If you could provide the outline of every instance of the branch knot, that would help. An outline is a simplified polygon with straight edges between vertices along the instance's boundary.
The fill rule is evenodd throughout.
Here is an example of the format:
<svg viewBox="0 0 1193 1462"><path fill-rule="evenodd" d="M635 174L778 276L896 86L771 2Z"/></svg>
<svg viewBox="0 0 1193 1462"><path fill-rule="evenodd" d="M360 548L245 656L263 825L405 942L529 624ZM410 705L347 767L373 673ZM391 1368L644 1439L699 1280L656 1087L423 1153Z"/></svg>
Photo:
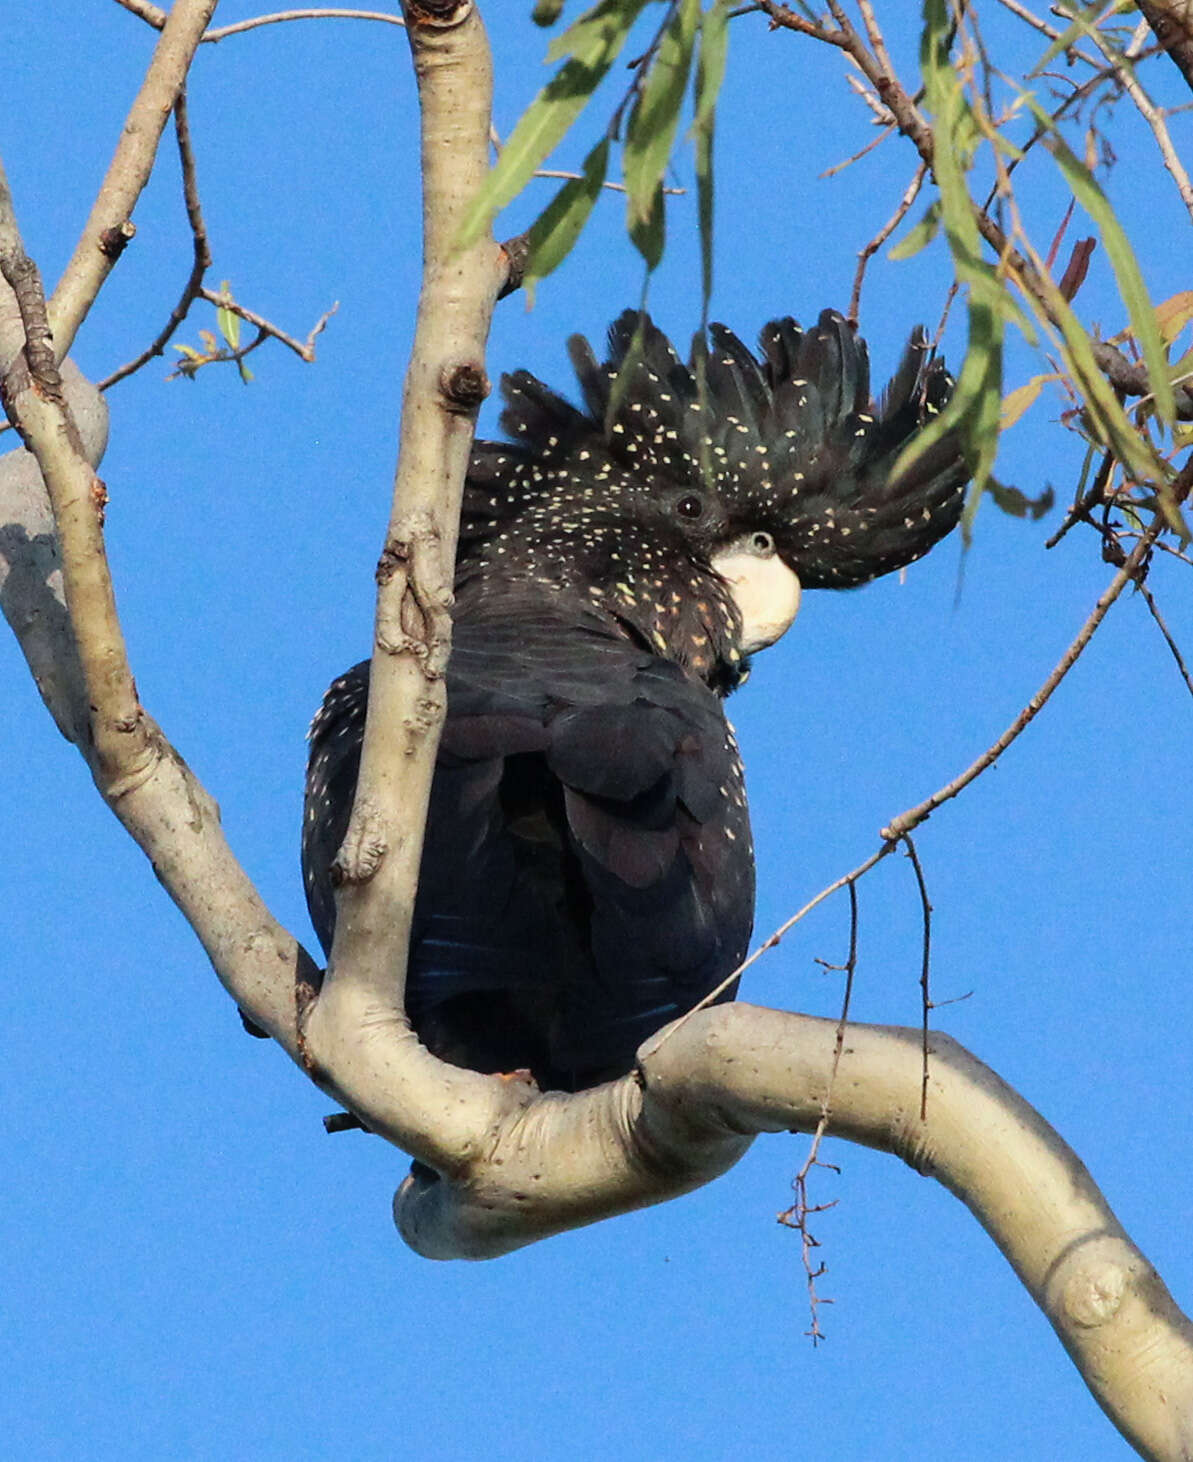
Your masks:
<svg viewBox="0 0 1193 1462"><path fill-rule="evenodd" d="M444 368L441 376L440 387L447 409L464 414L475 412L490 392L490 383L482 364L469 361Z"/></svg>

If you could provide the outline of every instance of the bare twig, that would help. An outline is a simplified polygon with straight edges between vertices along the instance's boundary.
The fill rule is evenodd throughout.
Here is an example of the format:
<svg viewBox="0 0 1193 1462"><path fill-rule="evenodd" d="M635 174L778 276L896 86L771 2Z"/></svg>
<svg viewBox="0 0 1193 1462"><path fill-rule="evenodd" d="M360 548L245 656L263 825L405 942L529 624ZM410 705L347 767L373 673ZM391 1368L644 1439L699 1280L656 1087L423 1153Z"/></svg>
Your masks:
<svg viewBox="0 0 1193 1462"><path fill-rule="evenodd" d="M151 344L136 357L99 382L99 389L105 390L131 375L155 357L160 356L197 299L202 299L218 308L228 310L257 329L257 336L245 347L217 351L200 363L238 362L269 339L274 339L285 345L307 363L315 361L314 341L338 308L338 301L322 314L304 341L296 339L262 316L240 304L224 291L214 291L204 287L202 281L212 262L211 250L201 207L194 154L191 145L184 90L174 109L186 208L193 240L193 263L186 285L166 324ZM185 363L167 379L194 372Z"/></svg>
<svg viewBox="0 0 1193 1462"><path fill-rule="evenodd" d="M809 1175L815 1166L839 1171L834 1164L821 1163L819 1151L830 1121L832 1094L843 1051L857 961L859 916L856 881L848 884L850 903L850 933L848 958L843 968L845 979L841 1010L837 1025L831 1066L819 1117L805 1160L791 1182L796 1196L794 1203L777 1216L780 1224L797 1229L801 1237L801 1257L805 1273L809 1299L810 1329L806 1332L814 1346L825 1338L819 1324L819 1306L833 1302L817 1293L816 1282L827 1271L824 1261L813 1267L810 1253L819 1246L808 1225L809 1216L836 1207L836 1200L825 1204L809 1205L807 1188Z"/></svg>
<svg viewBox="0 0 1193 1462"><path fill-rule="evenodd" d="M1165 167L1171 175L1186 209L1193 221L1193 185L1178 155L1169 132L1164 114L1153 102L1138 80L1134 67L1122 58L1095 27L1091 34L1091 40L1105 58L1118 82L1131 99L1151 130Z"/></svg>
<svg viewBox="0 0 1193 1462"><path fill-rule="evenodd" d="M1001 5L1017 17L1053 41L1058 39L1063 34L1060 30L1050 25L1031 11L1018 0L997 0ZM1082 61L1086 64L1096 68L1099 63L1083 52L1075 45L1066 50L1066 55Z"/></svg>
<svg viewBox="0 0 1193 1462"><path fill-rule="evenodd" d="M1165 526L1165 519L1158 513L1098 601L1075 638L1044 682L1011 724L993 744L963 773L916 806L902 813L880 831L884 840L900 839L921 824L939 807L956 796L994 764L1043 708L1089 642L1110 608L1130 581L1134 582L1153 542Z"/></svg>
<svg viewBox="0 0 1193 1462"><path fill-rule="evenodd" d="M130 12L136 15L158 30L164 27L167 17L167 11L148 0L116 0L117 3Z"/></svg>
<svg viewBox="0 0 1193 1462"><path fill-rule="evenodd" d="M359 9L327 8L303 8L269 14L234 23L207 31L202 38L202 43L216 43L230 36L243 33L265 26L299 20L363 20L405 27L404 17L385 12Z"/></svg>
<svg viewBox="0 0 1193 1462"><path fill-rule="evenodd" d="M871 0L858 0L858 6L870 45L878 62L890 76L895 77L896 73L891 57L886 47L884 38L876 17Z"/></svg>
<svg viewBox="0 0 1193 1462"><path fill-rule="evenodd" d="M292 21L309 20L363 20L405 27L404 17L387 12L360 9L320 7L295 9L263 15L205 31L201 39L201 43L216 43L230 36L247 32L265 26ZM168 12L147 0L116 0L119 4L160 31L165 26Z"/></svg>
<svg viewBox="0 0 1193 1462"><path fill-rule="evenodd" d="M113 157L83 232L48 305L57 359L61 361L68 352L77 331L114 263L111 251L105 248L106 236L129 225L131 214L152 170L161 133L185 85L187 73L199 40L215 9L216 0L175 0L156 46L143 83L124 124Z"/></svg>
<svg viewBox="0 0 1193 1462"><path fill-rule="evenodd" d="M1145 582L1139 582L1138 588L1177 665L1178 670L1187 689L1193 696L1193 680L1179 648L1159 610L1153 594Z"/></svg>
<svg viewBox="0 0 1193 1462"><path fill-rule="evenodd" d="M275 339L285 345L307 363L312 363L316 358L314 342L338 309L338 301L321 315L305 339L301 341L285 332L264 317L237 302L225 293L202 288L198 292L198 297L220 309L225 309L252 325L266 337Z"/></svg>
<svg viewBox="0 0 1193 1462"><path fill-rule="evenodd" d="M797 14L788 5L778 3L774 0L760 0L755 9L769 17L772 29L788 29L844 49L848 43L848 38L844 30L835 30L826 24Z"/></svg>
<svg viewBox="0 0 1193 1462"><path fill-rule="evenodd" d="M1068 511L1060 526L1045 542L1045 549L1050 550L1060 542L1077 522L1090 521L1092 512L1106 501L1106 492L1117 461L1111 452L1105 452L1093 483L1087 492L1079 495Z"/></svg>
<svg viewBox="0 0 1193 1462"><path fill-rule="evenodd" d="M848 314L849 320L856 325L860 306L860 296L866 269L870 259L884 244L906 216L919 193L927 176L927 165L921 162L901 198L896 210L875 236L867 243L859 253Z"/></svg>
<svg viewBox="0 0 1193 1462"><path fill-rule="evenodd" d="M883 124L880 132L868 142L848 157L828 167L819 175L820 179L827 179L835 176L862 159L881 145L897 128L892 120Z"/></svg>
<svg viewBox="0 0 1193 1462"><path fill-rule="evenodd" d="M922 1069L920 1115L920 1121L927 1121L929 1041L929 1014L934 1007L930 994L931 918L933 909L928 896L926 881L914 842L910 835L904 835L902 840L914 870L921 905L923 928L921 974L920 978L922 1013Z"/></svg>
<svg viewBox="0 0 1193 1462"><path fill-rule="evenodd" d="M554 180L578 180L584 175L574 171L559 169L537 169L532 176L536 178ZM602 183L602 187L607 190L622 193L626 191L625 184L614 180L607 180ZM672 196L686 196L686 188L675 186L664 186L662 190L665 195Z"/></svg>
<svg viewBox="0 0 1193 1462"><path fill-rule="evenodd" d="M890 111L881 101L873 90L859 74L855 74L857 67L852 57L847 54L846 58L854 68L845 75L846 83L872 114L874 125L884 129L894 128L894 119ZM865 154L863 149L857 156Z"/></svg>
<svg viewBox="0 0 1193 1462"><path fill-rule="evenodd" d="M192 235L193 253L192 268L181 295L165 325L151 344L135 358L112 373L99 383L99 389L104 390L133 374L151 359L162 354L166 345L186 316L200 289L204 276L212 261L211 253L199 196L195 159L191 144L185 90L180 93L174 108L176 136L179 150L185 205Z"/></svg>

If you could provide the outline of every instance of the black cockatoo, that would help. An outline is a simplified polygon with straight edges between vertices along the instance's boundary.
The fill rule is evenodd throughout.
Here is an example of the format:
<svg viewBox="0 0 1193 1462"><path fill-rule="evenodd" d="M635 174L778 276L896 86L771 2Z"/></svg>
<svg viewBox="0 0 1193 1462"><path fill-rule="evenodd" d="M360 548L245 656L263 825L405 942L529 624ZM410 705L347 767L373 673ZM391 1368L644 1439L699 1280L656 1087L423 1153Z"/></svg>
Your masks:
<svg viewBox="0 0 1193 1462"><path fill-rule="evenodd" d="M947 399L951 380L917 331L887 392L871 403L867 350L840 315L827 310L811 332L784 318L765 326L757 358L726 328L712 325L699 368L685 364L651 321L630 310L612 326L603 364L580 336L569 342L586 409L577 409L524 370L503 378L505 443L476 443L467 482L458 556L447 715L433 787L407 973L406 1008L423 1043L444 1059L485 1072L528 1069L542 1088L576 1090L631 1070L639 1043L720 985L744 957L753 921L754 867L742 766L721 701L745 676L747 659L790 627L802 588L850 588L916 560L959 521L967 473L954 440L938 441L896 482L890 472L903 445ZM349 822L363 731L369 667L365 661L333 682L311 728L302 853L309 910L325 951L331 947L335 913L330 869Z"/></svg>

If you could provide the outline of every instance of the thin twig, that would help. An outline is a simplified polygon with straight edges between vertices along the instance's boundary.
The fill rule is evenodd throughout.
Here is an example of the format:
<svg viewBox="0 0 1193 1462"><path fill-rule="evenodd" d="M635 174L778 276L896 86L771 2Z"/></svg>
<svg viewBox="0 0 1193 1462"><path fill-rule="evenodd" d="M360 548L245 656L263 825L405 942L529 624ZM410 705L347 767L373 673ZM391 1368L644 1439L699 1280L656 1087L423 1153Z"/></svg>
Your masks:
<svg viewBox="0 0 1193 1462"><path fill-rule="evenodd" d="M930 996L931 917L933 911L928 895L925 877L913 839L908 834L902 839L913 867L921 903L923 926L922 961L920 981L922 1012L922 1063L920 1121L927 1121L927 1101L929 1070L929 1015L934 1006Z"/></svg>
<svg viewBox="0 0 1193 1462"><path fill-rule="evenodd" d="M796 1228L801 1237L801 1256L806 1278L809 1299L810 1328L806 1333L816 1347L825 1337L819 1325L819 1306L834 1302L819 1295L815 1283L827 1270L824 1261L813 1268L810 1251L820 1246L808 1226L808 1217L836 1206L836 1200L825 1204L809 1205L807 1186L810 1173L817 1166L839 1171L837 1166L819 1161L819 1151L830 1121L832 1094L843 1052L857 961L859 919L856 880L848 881L850 903L850 934L848 959L844 967L845 981L841 1010L837 1024L833 1055L818 1122L804 1162L792 1180L795 1202L777 1216L783 1226Z"/></svg>
<svg viewBox="0 0 1193 1462"><path fill-rule="evenodd" d="M1087 645L1108 611L1129 582L1134 582L1152 544L1166 525L1163 515L1157 514L1098 601L1077 635L1053 670L1012 723L992 745L964 772L916 806L902 813L881 830L881 836L887 842L903 838L921 824L939 807L956 796L997 761L1045 705Z"/></svg>
<svg viewBox="0 0 1193 1462"><path fill-rule="evenodd" d="M861 15L868 39L878 61L892 78L897 75L872 6L871 0L858 0L858 8Z"/></svg>
<svg viewBox="0 0 1193 1462"><path fill-rule="evenodd" d="M771 24L771 29L789 29L843 49L847 48L848 38L844 31L835 31L824 23L797 15L788 5L778 3L774 0L760 0L756 8L767 16Z"/></svg>
<svg viewBox="0 0 1193 1462"><path fill-rule="evenodd" d="M1181 652L1158 609L1154 596L1145 582L1139 582L1138 588L1177 665L1180 674L1189 692L1193 696L1193 679L1183 658Z"/></svg>
<svg viewBox="0 0 1193 1462"><path fill-rule="evenodd" d="M212 262L210 244L202 212L184 90L175 105L175 126L180 158L185 206L192 233L193 263L186 285L166 324L151 344L137 356L98 383L98 389L105 390L131 375L152 359L161 355L197 298L239 316L257 329L257 336L246 346L219 352L203 362L228 361L237 363L272 337L287 346L309 364L315 360L314 340L338 308L338 302L322 315L303 342L291 336L266 319L238 303L223 291L217 293L204 287L202 281ZM167 379L189 373L184 365Z"/></svg>
<svg viewBox="0 0 1193 1462"><path fill-rule="evenodd" d="M1171 544L1161 538L1156 541L1155 548L1166 553L1170 554L1189 566L1193 567L1193 558Z"/></svg>
<svg viewBox="0 0 1193 1462"><path fill-rule="evenodd" d="M270 14L234 23L207 31L202 38L202 43L216 43L232 35L242 33L268 25L300 20L364 20L404 27L406 21L400 16L389 13L358 9L315 8L292 10Z"/></svg>
<svg viewBox="0 0 1193 1462"><path fill-rule="evenodd" d="M533 178L573 181L579 181L584 175L574 171L558 169L538 169L532 174ZM626 191L625 184L614 180L606 180L601 186L606 189L622 193ZM664 186L662 190L665 195L676 196L685 196L687 191L685 188L676 186Z"/></svg>
<svg viewBox="0 0 1193 1462"><path fill-rule="evenodd" d="M884 105L875 92L860 75L855 75L853 70L845 74L846 83L854 93L873 114L874 125L882 127L891 127L894 123L894 119L889 109ZM856 71L856 63L853 58L846 53L846 58Z"/></svg>
<svg viewBox="0 0 1193 1462"><path fill-rule="evenodd" d="M303 342L283 331L264 317L237 302L225 293L213 291L204 287L198 291L198 297L219 308L227 310L255 327L266 336L277 340L289 348L308 364L315 360L314 339L322 332L330 318L338 309L338 301L322 314Z"/></svg>
<svg viewBox="0 0 1193 1462"><path fill-rule="evenodd" d="M77 331L114 264L117 252L104 246L114 233L130 227L130 216L154 166L159 138L181 92L198 42L215 9L216 0L175 0L157 43L141 87L127 117L101 187L71 259L58 282L48 306L57 359L61 361L68 352Z"/></svg>
<svg viewBox="0 0 1193 1462"><path fill-rule="evenodd" d="M729 975L690 1010L666 1028L653 1050L661 1045L682 1027L685 1022L700 1009L713 1004L759 959L770 950L778 946L784 937L813 910L839 889L857 881L893 851L898 842L890 839L854 869L824 888L784 922L765 940Z"/></svg>
<svg viewBox="0 0 1193 1462"><path fill-rule="evenodd" d="M1094 481L1087 493L1080 494L1069 510L1060 526L1046 541L1044 546L1047 551L1054 548L1078 521L1089 521L1093 510L1106 501L1106 490L1117 461L1111 452L1105 452Z"/></svg>
<svg viewBox="0 0 1193 1462"><path fill-rule="evenodd" d="M906 216L919 193L928 174L927 166L922 161L917 168L895 211L887 222L859 253L848 314L850 322L857 324L860 304L860 296L866 269L869 261L888 239Z"/></svg>
<svg viewBox="0 0 1193 1462"><path fill-rule="evenodd" d="M1059 29L1053 27L1029 10L1017 0L997 0L1002 6L1023 21L1052 40L1058 39L1062 33ZM1098 62L1079 50L1076 44L1066 50L1066 55L1080 60L1090 66L1097 67Z"/></svg>
<svg viewBox="0 0 1193 1462"><path fill-rule="evenodd" d="M136 15L158 30L164 27L167 17L167 11L147 0L117 0L117 3L130 12Z"/></svg>
<svg viewBox="0 0 1193 1462"><path fill-rule="evenodd" d="M819 180L825 180L833 177L859 161L877 148L897 129L895 122L892 120L882 125L882 129L877 135L851 155L825 169L819 176Z"/></svg>
<svg viewBox="0 0 1193 1462"><path fill-rule="evenodd" d="M1167 126L1164 114L1153 102L1140 83L1132 65L1124 63L1124 57L1109 44L1097 29L1092 29L1091 40L1105 58L1116 77L1151 130L1165 167L1169 172L1192 220L1193 216L1193 185L1177 153Z"/></svg>
<svg viewBox="0 0 1193 1462"><path fill-rule="evenodd" d="M858 866L825 887L782 924L733 971L688 1012L665 1029L652 1049L657 1049L677 1032L695 1012L715 1002L764 954L778 945L790 930L832 894L864 876L939 807L956 796L996 762L1046 704L1074 664L1129 581L1135 581L1148 552L1166 524L1162 514L1156 515L1101 596L1070 646L1032 698L1002 735L966 770L922 802L898 815L880 830L881 846ZM1193 484L1193 469L1177 480L1174 494L1179 501Z"/></svg>
<svg viewBox="0 0 1193 1462"><path fill-rule="evenodd" d="M350 19L372 21L403 27L406 23L402 17L391 13L359 9L331 8L303 8L269 14L207 30L201 38L201 43L217 43L229 36L242 33L269 25L291 21L321 19ZM158 30L164 27L168 12L147 0L116 0L119 4Z"/></svg>
<svg viewBox="0 0 1193 1462"><path fill-rule="evenodd" d="M192 234L193 260L190 274L180 297L164 327L149 347L98 383L98 389L105 390L134 373L155 356L159 356L185 318L201 287L203 278L212 261L209 241L202 213L194 153L191 144L185 90L180 93L174 109L176 134L181 166L185 207Z"/></svg>

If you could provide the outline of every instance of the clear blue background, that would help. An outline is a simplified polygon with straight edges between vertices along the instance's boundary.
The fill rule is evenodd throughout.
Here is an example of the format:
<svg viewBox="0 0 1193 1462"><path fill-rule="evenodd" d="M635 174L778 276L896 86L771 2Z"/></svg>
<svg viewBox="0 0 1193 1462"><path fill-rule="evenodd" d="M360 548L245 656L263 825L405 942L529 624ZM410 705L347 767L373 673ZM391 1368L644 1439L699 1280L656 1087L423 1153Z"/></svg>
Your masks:
<svg viewBox="0 0 1193 1462"><path fill-rule="evenodd" d="M324 1135L326 1102L273 1047L246 1039L201 950L45 715L14 645L3 635L2 1096L8 1200L0 1214L0 1432L9 1456L37 1459L612 1459L961 1458L1117 1459L1131 1455L1085 1392L1049 1327L964 1208L893 1159L833 1142L812 1198L838 1205L817 1220L828 1344L811 1349L798 1238L776 1224L807 1139L762 1139L732 1174L696 1195L480 1266L427 1264L400 1246L388 1210L404 1161L375 1138ZM413 89L404 34L379 24L307 23L272 27L201 49L191 84L192 121L218 282L298 336L339 299L313 367L272 346L253 355L250 388L226 366L166 385L160 361L112 392L108 537L133 664L144 701L221 804L232 843L282 921L309 940L296 859L306 724L328 679L368 650L374 564L385 519L420 253ZM933 977L940 1023L1020 1089L1078 1150L1133 1235L1187 1306L1193 1298L1187 796L1190 699L1140 599L1124 598L1052 704L995 771L934 818L918 839L936 911ZM1055 523L1018 524L985 507L963 573L955 541L907 574L849 595L810 595L797 626L731 705L749 772L760 868L759 936L873 849L880 825L966 766L1003 728L1063 651L1111 574L1089 532L1042 551ZM847 306L856 251L890 215L915 162L897 138L836 179L818 176L874 135L843 79L842 58L749 17L737 20L718 150L720 188L714 313L749 339L770 315ZM1 142L28 247L51 284L68 258L150 54L154 34L117 6L8 0ZM522 364L567 388L566 335L595 337L640 291L640 263L621 238L621 201L610 194L576 255L528 307L520 295L498 307L490 357L493 374ZM97 378L140 350L173 307L191 259L170 134L136 218L138 232L75 346L82 367ZM898 857L865 880L855 1013L864 1020L918 1021L919 911L910 868ZM1188 222L1130 110L1120 106L1111 196L1136 229L1154 299L1187 286ZM750 1000L834 1014L846 941L847 908L840 899L813 916L749 976ZM945 277L939 245L905 265L875 260L861 312L879 380L888 375L912 324L938 318ZM1005 440L999 474L1028 491L1071 493L1082 454L1048 398ZM503 133L545 77L528 4L490 5ZM657 319L682 341L699 320L693 195L671 200L671 248L651 295ZM1188 569L1162 557L1151 583L1187 653L1193 652ZM1023 171L1029 219L1045 243L1065 208L1042 155ZM1079 307L1109 333L1122 325L1099 253ZM898 5L897 61L912 77L915 7ZM502 223L512 234L556 185L541 183ZM1017 345L1008 386L1046 367ZM563 151L574 162L596 134L592 122ZM992 44L1013 24L999 10L986 20ZM227 0L224 23L255 13L246 0ZM1191 156L1189 113L1172 125ZM200 308L179 339L214 323ZM945 342L960 359L960 317Z"/></svg>

